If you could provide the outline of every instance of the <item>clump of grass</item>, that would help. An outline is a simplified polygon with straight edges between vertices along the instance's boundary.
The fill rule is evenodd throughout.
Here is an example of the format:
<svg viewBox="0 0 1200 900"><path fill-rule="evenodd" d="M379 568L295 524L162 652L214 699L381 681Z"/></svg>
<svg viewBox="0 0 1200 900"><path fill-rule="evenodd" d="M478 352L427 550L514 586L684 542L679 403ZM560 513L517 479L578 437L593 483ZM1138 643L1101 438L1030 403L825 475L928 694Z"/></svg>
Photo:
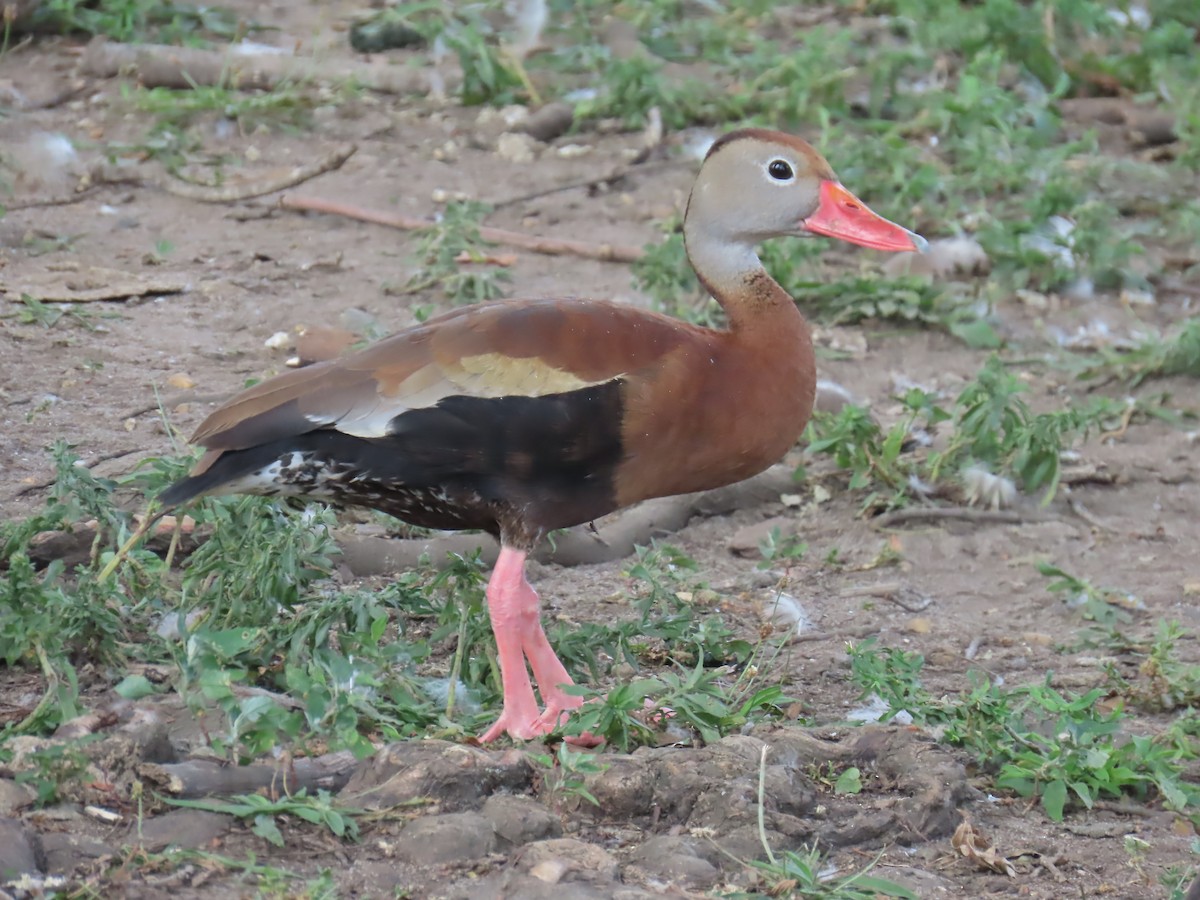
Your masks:
<svg viewBox="0 0 1200 900"><path fill-rule="evenodd" d="M1116 693L1138 707L1158 711L1193 710L1200 705L1200 665L1189 663L1180 658L1179 643L1186 635L1185 629L1176 621L1159 620L1155 635L1148 647L1141 648L1138 654L1141 658L1134 675L1129 679L1110 669L1110 685Z"/></svg>
<svg viewBox="0 0 1200 900"><path fill-rule="evenodd" d="M1090 366L1084 374L1088 378L1103 376L1127 380L1132 387L1152 379L1176 376L1200 377L1200 318L1189 318L1173 337L1165 338L1154 336L1146 337L1136 346L1126 351L1104 350L1098 364Z"/></svg>
<svg viewBox="0 0 1200 900"><path fill-rule="evenodd" d="M1060 594L1068 608L1078 610L1083 618L1108 628L1131 621L1130 610L1141 608L1141 602L1128 592L1110 588L1097 586L1086 580L1073 575L1058 567L1045 562L1038 562L1037 567L1039 573L1050 580L1046 589L1052 593Z"/></svg>
<svg viewBox="0 0 1200 900"><path fill-rule="evenodd" d="M901 399L906 415L886 432L865 409L850 404L836 414L816 414L808 429L809 453L830 455L840 468L850 471L850 488L868 491L863 508L894 508L933 494L949 479L965 490L964 476L975 469L1015 480L1027 493L1041 492L1043 505L1053 499L1059 483L1063 450L1121 412L1122 404L1103 397L1056 412L1035 413L1023 398L1028 388L993 355L947 410L934 396L914 388ZM935 432L949 432L943 444L921 451L910 438L914 431Z"/></svg>
<svg viewBox="0 0 1200 900"><path fill-rule="evenodd" d="M486 12L497 10L499 4L492 2L450 5L421 2L403 2L394 5L357 24L354 29L358 40L366 40L368 33L386 30L395 35L404 34L406 42L432 45L435 56L452 52L457 58L463 74L458 96L465 105L491 104L500 106L531 99L531 85L519 58L503 46L502 35L497 33L485 16Z"/></svg>
<svg viewBox="0 0 1200 900"><path fill-rule="evenodd" d="M945 742L970 750L992 775L996 788L1039 800L1048 817L1060 822L1071 804L1090 808L1102 797L1133 796L1143 800L1155 797L1181 813L1200 805L1200 790L1183 778L1185 763L1196 755L1180 748L1186 723L1175 723L1158 736L1129 734L1127 717L1119 706L1107 711L1099 705L1106 692L1099 688L1078 696L1063 695L1046 682L1012 688L1001 687L982 677L975 677L967 694L933 699L920 682L923 658L917 653L875 647L873 640L851 647L852 676L865 698L874 694L886 700L891 713L906 710L915 722L935 728Z"/></svg>
<svg viewBox="0 0 1200 900"><path fill-rule="evenodd" d="M447 300L456 305L470 304L503 297L502 284L510 280L510 273L489 263L486 248L490 246L480 237L480 222L490 209L487 205L475 202L457 202L446 205L438 222L420 235L417 252L420 264L405 286L405 292L412 293L437 288Z"/></svg>
<svg viewBox="0 0 1200 900"><path fill-rule="evenodd" d="M25 24L30 30L101 35L121 42L134 43L149 42L198 44L209 38L230 42L262 27L241 21L233 11L225 7L178 3L171 0L111 0L97 5L83 0L48 0L34 5Z"/></svg>
<svg viewBox="0 0 1200 900"><path fill-rule="evenodd" d="M187 89L155 88L123 88L123 97L136 111L153 116L160 130L183 129L204 116L209 115L230 120L246 133L260 126L287 127L295 128L308 125L315 97L295 83L283 83L268 91L250 92L220 84L212 85L197 84Z"/></svg>

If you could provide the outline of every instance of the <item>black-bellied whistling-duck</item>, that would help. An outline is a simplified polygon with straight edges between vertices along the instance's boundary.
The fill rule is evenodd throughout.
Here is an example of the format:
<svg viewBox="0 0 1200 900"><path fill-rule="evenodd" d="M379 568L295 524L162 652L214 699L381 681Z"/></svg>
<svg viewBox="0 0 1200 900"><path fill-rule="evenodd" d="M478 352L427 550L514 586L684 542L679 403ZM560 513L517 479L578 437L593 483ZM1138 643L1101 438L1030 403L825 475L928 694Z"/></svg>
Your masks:
<svg viewBox="0 0 1200 900"><path fill-rule="evenodd" d="M163 492L161 501L171 507L203 494L248 493L301 496L383 511L416 525L440 529L482 529L499 537L502 547L486 591L503 683L503 713L481 737L527 739L554 729L581 700L560 690L572 681L545 637L537 595L524 576L525 556L548 531L587 522L644 499L714 488L752 476L782 458L802 434L814 402L815 368L810 329L791 298L761 266L755 245L775 236L825 235L883 251L919 250L923 239L873 213L838 182L829 164L806 142L780 133L750 128L716 140L698 173L683 224L688 254L701 281L727 312L727 330L709 330L627 305L601 301L557 300L498 302L458 309L381 341L353 355L284 374L244 391L206 418L192 440L208 450L191 475ZM546 709L539 711L528 669L532 671Z"/></svg>

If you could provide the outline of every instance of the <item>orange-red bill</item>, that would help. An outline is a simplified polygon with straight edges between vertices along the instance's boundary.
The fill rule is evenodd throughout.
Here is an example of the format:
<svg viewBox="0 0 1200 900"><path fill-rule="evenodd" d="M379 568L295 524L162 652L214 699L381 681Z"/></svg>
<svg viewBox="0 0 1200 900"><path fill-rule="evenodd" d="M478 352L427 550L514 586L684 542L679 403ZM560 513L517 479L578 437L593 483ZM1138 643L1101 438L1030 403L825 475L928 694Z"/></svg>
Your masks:
<svg viewBox="0 0 1200 900"><path fill-rule="evenodd" d="M925 252L928 245L922 237L884 218L871 210L838 182L825 179L820 186L820 201L817 211L802 222L807 231L874 249L899 252L906 251Z"/></svg>

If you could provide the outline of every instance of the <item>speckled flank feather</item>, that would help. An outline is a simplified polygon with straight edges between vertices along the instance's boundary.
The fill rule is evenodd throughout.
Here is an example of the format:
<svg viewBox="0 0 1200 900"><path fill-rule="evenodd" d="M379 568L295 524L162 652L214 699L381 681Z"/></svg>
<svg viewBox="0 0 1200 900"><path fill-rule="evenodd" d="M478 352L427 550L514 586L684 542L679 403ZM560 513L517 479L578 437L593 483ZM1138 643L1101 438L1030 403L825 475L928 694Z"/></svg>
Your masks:
<svg viewBox="0 0 1200 900"><path fill-rule="evenodd" d="M384 437L362 438L325 427L245 449L222 451L207 461L202 471L170 488L160 499L169 506L204 493L244 493L308 497L340 505L372 507L421 526L443 529L479 528L497 534L508 530L521 541L534 541L546 531L591 520L616 508L614 473L622 457L620 429L622 384L616 381L543 397L478 398L461 396L446 397L435 406L405 412L391 419Z"/></svg>

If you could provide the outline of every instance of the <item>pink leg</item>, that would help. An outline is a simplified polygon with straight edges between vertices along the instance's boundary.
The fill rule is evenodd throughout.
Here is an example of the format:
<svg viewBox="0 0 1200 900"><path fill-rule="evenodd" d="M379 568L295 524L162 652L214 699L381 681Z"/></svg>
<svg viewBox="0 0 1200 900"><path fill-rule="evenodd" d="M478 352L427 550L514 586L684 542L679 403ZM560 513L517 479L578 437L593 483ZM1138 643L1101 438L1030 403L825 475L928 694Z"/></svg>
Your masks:
<svg viewBox="0 0 1200 900"><path fill-rule="evenodd" d="M503 691L503 709L500 717L479 739L487 743L506 733L517 740L527 740L540 733L537 728L540 713L526 666L523 646L531 618L535 624L539 615L537 596L525 580L524 573L525 553L503 546L486 590L489 613L497 646Z"/></svg>
<svg viewBox="0 0 1200 900"><path fill-rule="evenodd" d="M481 741L488 742L505 733L518 740L526 740L551 731L563 721L567 712L580 706L583 699L566 694L559 687L573 682L547 640L541 624L539 598L524 576L524 552L503 546L487 589L489 611L496 639L504 694L502 715L481 737ZM547 707L540 715L526 666L527 659Z"/></svg>
<svg viewBox="0 0 1200 900"><path fill-rule="evenodd" d="M539 617L522 647L532 669L534 678L546 707L539 720L539 724L546 726L549 731L565 722L566 713L582 705L583 698L568 694L561 690L561 686L575 684L548 642Z"/></svg>

